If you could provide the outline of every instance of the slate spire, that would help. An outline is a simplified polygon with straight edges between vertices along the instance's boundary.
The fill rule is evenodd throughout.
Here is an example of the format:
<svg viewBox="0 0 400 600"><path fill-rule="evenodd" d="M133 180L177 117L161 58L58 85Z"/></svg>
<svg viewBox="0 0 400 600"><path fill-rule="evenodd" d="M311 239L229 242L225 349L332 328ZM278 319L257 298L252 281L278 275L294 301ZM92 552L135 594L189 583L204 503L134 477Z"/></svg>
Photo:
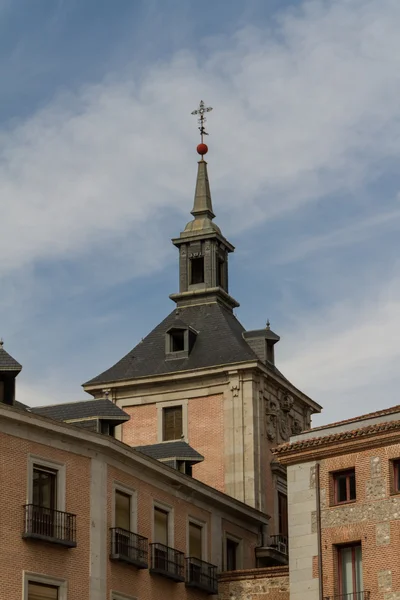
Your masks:
<svg viewBox="0 0 400 600"><path fill-rule="evenodd" d="M195 218L201 216L207 217L211 220L216 217L213 212L211 195L209 182L207 168L207 163L202 156L202 158L198 163L198 169L193 209L192 209L191 213Z"/></svg>

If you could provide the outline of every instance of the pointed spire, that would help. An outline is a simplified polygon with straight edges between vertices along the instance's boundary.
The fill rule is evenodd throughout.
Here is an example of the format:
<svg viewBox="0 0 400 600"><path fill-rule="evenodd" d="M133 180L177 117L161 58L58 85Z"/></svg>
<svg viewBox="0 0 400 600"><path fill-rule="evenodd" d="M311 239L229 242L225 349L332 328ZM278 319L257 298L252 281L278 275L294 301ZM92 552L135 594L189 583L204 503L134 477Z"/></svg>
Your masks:
<svg viewBox="0 0 400 600"><path fill-rule="evenodd" d="M207 217L211 220L216 216L213 212L211 195L207 169L207 162L202 158L198 163L198 170L195 193L194 204L191 213L194 217Z"/></svg>

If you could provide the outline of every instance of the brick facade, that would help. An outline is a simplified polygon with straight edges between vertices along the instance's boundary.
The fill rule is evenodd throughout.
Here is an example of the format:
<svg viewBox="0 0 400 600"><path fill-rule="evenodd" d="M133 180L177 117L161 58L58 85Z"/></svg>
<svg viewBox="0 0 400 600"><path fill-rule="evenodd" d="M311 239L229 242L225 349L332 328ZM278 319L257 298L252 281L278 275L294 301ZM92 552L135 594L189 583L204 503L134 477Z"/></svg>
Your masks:
<svg viewBox="0 0 400 600"><path fill-rule="evenodd" d="M152 542L154 535L154 503L170 508L173 547L188 557L188 527L190 518L204 526L204 560L216 566L220 572L225 569L224 540L229 534L240 540L241 551L237 565L244 569L255 569L255 548L259 543L260 528L267 523L267 518L250 508L174 470L134 452L117 440L0 405L0 466L2 513L1 523L2 543L0 550L3 572L0 582L0 597L9 600L22 600L23 573L66 581L68 600L103 600L111 598L111 591L119 592L123 596L147 600L163 596L169 598L199 600L206 597L206 592L190 588L159 575L150 574L149 568L138 569L132 565L109 559L111 547L110 529L114 524L114 509L115 487L132 490L137 524L132 526L137 533ZM76 547L67 548L58 544L53 540L23 539L24 526L23 506L32 502L29 492L32 464L45 465L50 462L65 475L65 503L62 510L76 515Z"/></svg>
<svg viewBox="0 0 400 600"><path fill-rule="evenodd" d="M335 598L344 593L340 553L345 546L361 546L362 564L362 582L353 578L351 585L356 591L360 600L368 597L379 600L391 600L400 597L400 573L398 569L398 552L400 536L400 491L395 487L393 461L400 458L400 415L388 415L383 410L381 416L378 412L369 419L362 417L357 421L329 426L298 436L292 443L278 449L277 456L282 463L288 465L288 474L291 598L317 600L320 584L325 598ZM340 474L355 472L355 492L350 496L348 487L345 500L339 499L335 481ZM322 568L322 582L319 578L319 548L321 548ZM318 529L318 500L320 505L320 535Z"/></svg>

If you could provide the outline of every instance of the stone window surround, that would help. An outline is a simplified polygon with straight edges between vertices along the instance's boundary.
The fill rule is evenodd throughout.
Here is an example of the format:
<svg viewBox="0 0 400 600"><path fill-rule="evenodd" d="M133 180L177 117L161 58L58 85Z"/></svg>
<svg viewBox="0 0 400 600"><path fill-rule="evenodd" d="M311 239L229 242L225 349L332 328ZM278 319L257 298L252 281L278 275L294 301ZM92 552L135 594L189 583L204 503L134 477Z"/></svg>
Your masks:
<svg viewBox="0 0 400 600"><path fill-rule="evenodd" d="M168 513L168 546L174 548L174 541L175 543L174 534L174 508L170 505L166 504L161 501L154 499L152 508L151 537L152 542L154 542L154 535L155 513L155 507Z"/></svg>
<svg viewBox="0 0 400 600"><path fill-rule="evenodd" d="M208 534L207 523L195 517L188 515L187 520L187 529L186 540L187 556L189 556L189 524L192 523L196 525L201 527L201 535L202 551L202 555L201 560L208 562Z"/></svg>
<svg viewBox="0 0 400 600"><path fill-rule="evenodd" d="M226 542L228 539L238 544L236 560L237 564L236 565L236 570L241 570L243 567L243 540L232 534L224 530L223 535L223 570L226 570L227 560L227 546Z"/></svg>
<svg viewBox="0 0 400 600"><path fill-rule="evenodd" d="M68 588L66 580L57 578L43 574L33 573L34 572L23 571L23 594L22 596L23 600L28 600L28 583L36 583L57 586L59 594L59 600L67 600L67 594Z"/></svg>
<svg viewBox="0 0 400 600"><path fill-rule="evenodd" d="M157 443L164 442L163 437L163 409L166 408L176 406L182 406L182 431L183 437L176 441L183 441L188 442L188 399L184 399L182 400L177 400L161 402L156 402L157 418ZM173 440L169 440L164 443L168 443Z"/></svg>
<svg viewBox="0 0 400 600"><path fill-rule="evenodd" d="M137 534L137 507L138 503L137 496L137 491L122 484L117 481L114 481L112 487L112 517L111 521L113 529L115 526L115 495L116 491L119 491L130 496L131 500L130 505L130 531Z"/></svg>
<svg viewBox="0 0 400 600"><path fill-rule="evenodd" d="M110 595L110 600L138 600L137 597L132 596L124 594L125 593L118 592L111 590Z"/></svg>
<svg viewBox="0 0 400 600"><path fill-rule="evenodd" d="M34 466L48 468L57 471L56 482L57 489L56 498L56 502L57 510L65 512L66 494L66 468L65 463L60 462L43 458L37 455L28 454L27 477L27 490L26 503L31 505L33 494L33 472Z"/></svg>

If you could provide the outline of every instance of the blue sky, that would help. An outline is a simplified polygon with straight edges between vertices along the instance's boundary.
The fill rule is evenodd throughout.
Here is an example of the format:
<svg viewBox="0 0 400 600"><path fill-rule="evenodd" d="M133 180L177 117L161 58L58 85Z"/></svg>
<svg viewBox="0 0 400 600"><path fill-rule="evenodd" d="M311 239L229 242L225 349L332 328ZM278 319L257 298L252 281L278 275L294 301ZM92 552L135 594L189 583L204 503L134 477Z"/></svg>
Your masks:
<svg viewBox="0 0 400 600"><path fill-rule="evenodd" d="M222 2L179 0L84 0L0 0L0 200L2 232L0 238L0 333L9 352L25 366L18 380L18 399L34 406L86 397L79 386L121 358L174 307L167 296L177 290L177 252L170 242L190 219L196 172L197 123L190 114L201 98L214 107L209 119L209 173L217 222L236 249L230 265L231 294L242 303L236 314L247 329L260 328L268 317L281 340L277 349L277 364L292 382L324 406L324 413L313 422L321 424L398 403L400 315L399 251L400 186L400 4L398 0L272 1Z"/></svg>

